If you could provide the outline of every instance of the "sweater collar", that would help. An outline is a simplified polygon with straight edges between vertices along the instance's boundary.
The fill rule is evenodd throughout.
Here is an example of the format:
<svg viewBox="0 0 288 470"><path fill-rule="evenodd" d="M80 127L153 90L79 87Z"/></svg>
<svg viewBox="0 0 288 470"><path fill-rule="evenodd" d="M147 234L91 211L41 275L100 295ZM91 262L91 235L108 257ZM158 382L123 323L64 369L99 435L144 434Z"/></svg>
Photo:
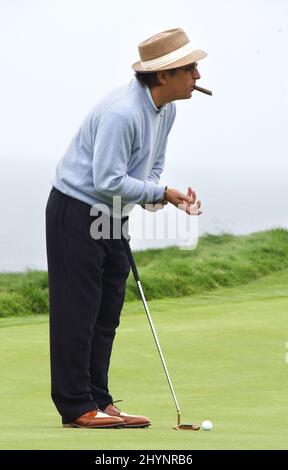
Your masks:
<svg viewBox="0 0 288 470"><path fill-rule="evenodd" d="M159 108L156 106L152 97L150 89L146 84L145 86L145 92L147 96L147 100L149 103L151 108L155 113L159 113L165 109L166 105L164 105Z"/></svg>
<svg viewBox="0 0 288 470"><path fill-rule="evenodd" d="M135 77L136 85L142 91L144 98L146 104L153 113L157 114L164 110L166 110L167 106L167 104L164 105L159 108L157 108L152 97L149 87L146 85L144 85L144 87L140 84L136 78Z"/></svg>

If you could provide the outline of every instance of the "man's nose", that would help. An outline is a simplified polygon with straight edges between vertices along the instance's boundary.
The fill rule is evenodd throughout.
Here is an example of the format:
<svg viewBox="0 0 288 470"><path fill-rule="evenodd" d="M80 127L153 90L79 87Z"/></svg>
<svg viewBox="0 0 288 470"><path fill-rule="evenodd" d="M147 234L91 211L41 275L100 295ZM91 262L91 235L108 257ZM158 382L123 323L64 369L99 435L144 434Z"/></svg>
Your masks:
<svg viewBox="0 0 288 470"><path fill-rule="evenodd" d="M193 79L197 80L201 78L200 72L199 72L197 68L194 69L196 70L194 70L192 75Z"/></svg>

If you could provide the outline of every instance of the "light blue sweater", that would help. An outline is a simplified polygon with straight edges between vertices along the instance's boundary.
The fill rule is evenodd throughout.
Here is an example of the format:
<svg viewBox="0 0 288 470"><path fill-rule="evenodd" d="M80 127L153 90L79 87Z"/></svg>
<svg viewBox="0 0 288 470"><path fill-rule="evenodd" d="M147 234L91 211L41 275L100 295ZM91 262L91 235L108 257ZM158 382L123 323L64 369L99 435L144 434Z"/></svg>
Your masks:
<svg viewBox="0 0 288 470"><path fill-rule="evenodd" d="M129 84L113 91L100 101L92 110L85 119L58 165L52 182L57 189L70 196L92 205L106 204L107 210L100 209L112 215L113 196L121 196L121 207L129 205L122 214L113 214L117 217L128 215L135 204L144 204L163 198L164 187L157 184L164 167L165 153L168 135L174 122L176 110L175 104L171 102L158 109L155 105L148 87L140 84L134 77Z"/></svg>

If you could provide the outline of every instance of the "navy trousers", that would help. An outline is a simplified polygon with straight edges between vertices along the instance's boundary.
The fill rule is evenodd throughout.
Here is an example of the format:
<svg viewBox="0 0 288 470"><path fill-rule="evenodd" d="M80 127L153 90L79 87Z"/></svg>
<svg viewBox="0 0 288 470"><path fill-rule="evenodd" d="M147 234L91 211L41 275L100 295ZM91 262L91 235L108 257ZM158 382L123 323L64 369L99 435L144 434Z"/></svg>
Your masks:
<svg viewBox="0 0 288 470"><path fill-rule="evenodd" d="M83 414L94 409L103 408L114 400L108 390L108 372L113 342L120 319L120 315L124 301L126 281L130 268L128 259L121 239L93 239L90 234L90 225L96 219L90 216L91 206L68 196L52 187L46 207L46 238L48 269L50 318L51 395L65 425ZM125 221L127 228L128 216L120 220L121 226ZM114 219L110 218L112 231Z"/></svg>

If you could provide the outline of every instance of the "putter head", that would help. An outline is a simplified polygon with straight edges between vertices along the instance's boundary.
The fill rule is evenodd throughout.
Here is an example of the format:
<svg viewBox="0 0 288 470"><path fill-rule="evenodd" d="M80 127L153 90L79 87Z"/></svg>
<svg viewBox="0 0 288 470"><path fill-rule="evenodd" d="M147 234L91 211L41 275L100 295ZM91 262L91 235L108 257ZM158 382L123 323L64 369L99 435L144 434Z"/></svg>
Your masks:
<svg viewBox="0 0 288 470"><path fill-rule="evenodd" d="M200 425L196 424L180 424L175 426L174 425L173 429L178 430L183 430L198 431L200 429Z"/></svg>

